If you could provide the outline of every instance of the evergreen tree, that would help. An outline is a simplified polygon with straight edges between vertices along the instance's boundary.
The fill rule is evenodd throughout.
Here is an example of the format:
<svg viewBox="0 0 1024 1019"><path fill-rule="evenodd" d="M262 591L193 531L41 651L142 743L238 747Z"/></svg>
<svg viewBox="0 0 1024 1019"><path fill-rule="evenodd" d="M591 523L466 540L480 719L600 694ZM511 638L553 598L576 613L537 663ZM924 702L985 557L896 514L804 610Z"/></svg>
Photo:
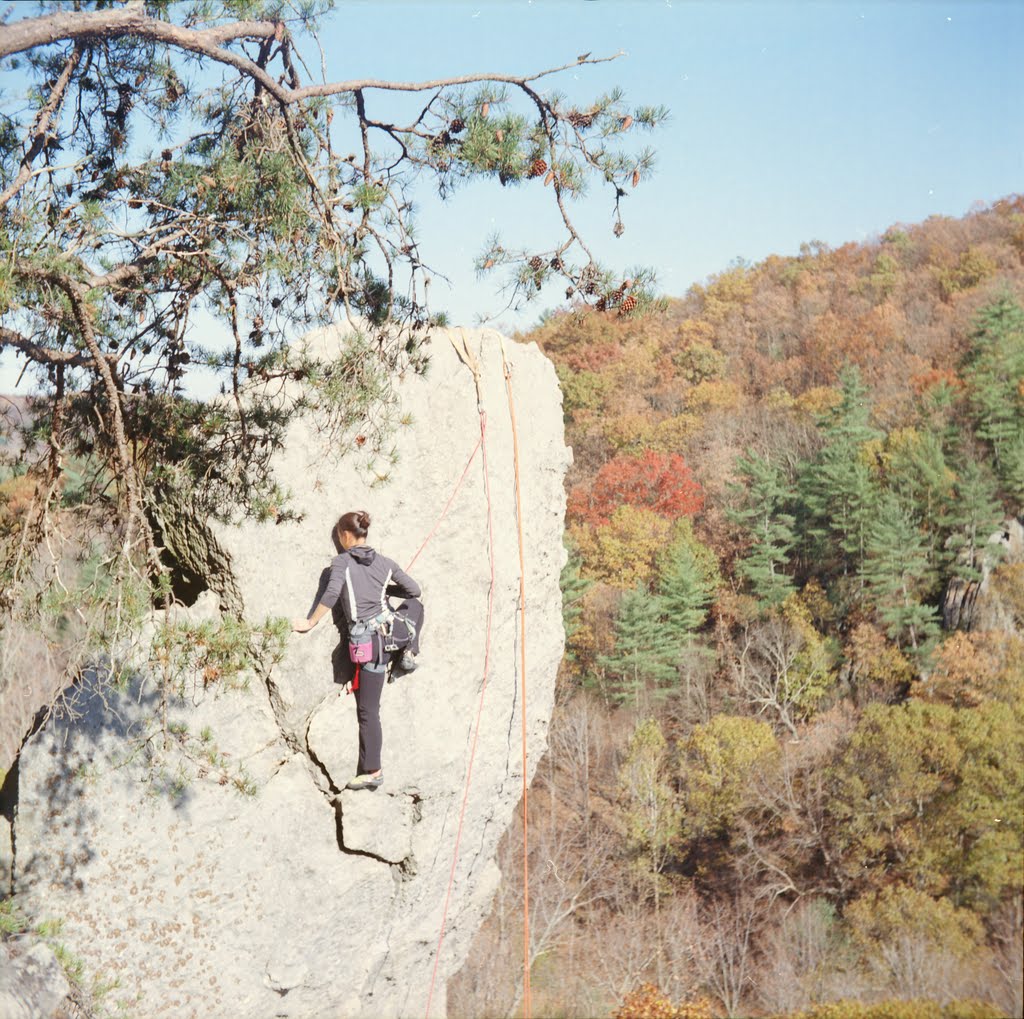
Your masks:
<svg viewBox="0 0 1024 1019"><path fill-rule="evenodd" d="M163 573L151 512L171 489L206 515L281 514L285 494L274 482L271 463L293 411L311 407L340 435L364 429L365 453L384 448L395 373L426 370L431 330L445 319L428 301L432 259L417 232L417 199L434 190L443 198L467 179L502 187L520 182L559 209L556 231L520 247L481 237L480 271L505 274L513 305L539 298L547 282L585 299L615 303L615 273L598 265L573 222L568 199L581 196L591 174L606 188L618 222L620 197L650 172L654 156L634 141L667 114L654 106L627 107L620 89L577 103L537 81L558 73L453 75L426 82L388 82L372 78L309 82L309 50L322 52L317 24L331 12L332 0L207 0L43 1L24 17L0 17L0 62L5 72L5 106L0 122L0 346L16 350L42 391L37 407L48 455L32 474L51 503L59 498L63 468L77 456L89 466L85 503L109 516L125 558ZM293 341L317 325L357 323L366 335L351 357L323 360ZM182 382L197 366L214 373L228 399L208 403L183 398ZM651 273L632 271L628 310L650 302ZM408 122L402 104L421 95L420 113ZM588 54L568 65L578 70L599 61ZM5 576L0 605L14 588ZM285 383L300 398L280 399Z"/></svg>
<svg viewBox="0 0 1024 1019"><path fill-rule="evenodd" d="M619 704L633 697L639 708L641 692L651 684L657 693L665 694L678 678L677 658L679 649L676 639L665 624L660 601L640 585L623 594L614 625L614 649L610 654L599 656L598 664L608 672L607 696Z"/></svg>
<svg viewBox="0 0 1024 1019"><path fill-rule="evenodd" d="M804 471L799 487L806 531L812 538L816 553L835 563L845 575L853 573L864 556L878 495L872 472L865 454L867 444L882 437L882 433L870 424L871 411L867 390L857 368L846 368L840 374L842 396L839 404L826 415L821 423L824 444L817 457Z"/></svg>
<svg viewBox="0 0 1024 1019"><path fill-rule="evenodd" d="M935 609L920 602L920 592L934 586L935 572L929 557L927 543L919 528L892 492L882 495L871 531L866 540L865 553L860 570L865 588L865 600L871 605L890 638L900 641L908 640L915 652L923 653L938 631Z"/></svg>
<svg viewBox="0 0 1024 1019"><path fill-rule="evenodd" d="M930 558L937 563L941 559L947 521L945 512L952 498L955 475L947 461L942 434L925 429L903 428L892 433L887 437L882 475L888 489L894 492L902 505L909 507L920 522L921 530L928 544Z"/></svg>
<svg viewBox="0 0 1024 1019"><path fill-rule="evenodd" d="M570 649L570 641L579 628L583 610L583 599L594 582L581 576L581 558L576 548L570 548L567 561L560 575L560 584L562 596L562 614L565 637L567 644L565 657L571 661L576 657Z"/></svg>
<svg viewBox="0 0 1024 1019"><path fill-rule="evenodd" d="M887 445L892 451L887 461L885 473L889 488L895 492L903 504L914 508L925 527L930 530L937 529L941 515L941 509L948 502L956 475L948 464L941 435L926 430L902 429L888 437Z"/></svg>
<svg viewBox="0 0 1024 1019"><path fill-rule="evenodd" d="M976 434L993 449L998 477L1008 493L1019 505L1024 503L1024 309L1007 295L981 311L971 337L972 348L964 360L963 376L968 386L970 404L975 417Z"/></svg>
<svg viewBox="0 0 1024 1019"><path fill-rule="evenodd" d="M781 468L749 450L747 455L738 459L737 468L744 482L731 486L732 491L741 495L741 505L727 514L731 520L742 525L752 537L752 547L737 564L737 570L747 581L762 608L768 608L784 601L794 590L793 580L785 573L795 541L794 526L796 517L784 510L790 499L790 493Z"/></svg>
<svg viewBox="0 0 1024 1019"><path fill-rule="evenodd" d="M675 541L669 547L661 562L657 588L666 628L683 649L691 644L696 633L704 624L719 581L719 574L714 554L693 537L691 522L686 521Z"/></svg>
<svg viewBox="0 0 1024 1019"><path fill-rule="evenodd" d="M567 562L560 573L560 586L562 595L563 615L563 624L566 636L570 636L577 630L582 612L582 600L594 582L581 575L582 564L580 555L575 548L569 548Z"/></svg>
<svg viewBox="0 0 1024 1019"><path fill-rule="evenodd" d="M954 495L945 514L944 523L950 533L946 543L946 551L951 560L950 566L952 574L967 580L979 580L982 554L989 544L989 538L999 525L1003 517L1003 509L996 493L996 483L985 466L972 459L967 459L961 468L955 484Z"/></svg>

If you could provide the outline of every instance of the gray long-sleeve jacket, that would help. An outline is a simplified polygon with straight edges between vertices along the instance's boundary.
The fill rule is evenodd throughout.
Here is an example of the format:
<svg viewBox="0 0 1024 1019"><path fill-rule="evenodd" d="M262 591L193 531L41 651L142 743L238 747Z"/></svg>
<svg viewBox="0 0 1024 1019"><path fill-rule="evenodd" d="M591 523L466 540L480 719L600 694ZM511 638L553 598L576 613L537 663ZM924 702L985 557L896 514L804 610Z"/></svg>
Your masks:
<svg viewBox="0 0 1024 1019"><path fill-rule="evenodd" d="M343 614L349 624L357 620L369 620L388 608L386 598L390 594L405 598L420 598L420 586L391 559L378 553L369 546L359 544L333 558L328 583L320 602L331 609L340 601Z"/></svg>

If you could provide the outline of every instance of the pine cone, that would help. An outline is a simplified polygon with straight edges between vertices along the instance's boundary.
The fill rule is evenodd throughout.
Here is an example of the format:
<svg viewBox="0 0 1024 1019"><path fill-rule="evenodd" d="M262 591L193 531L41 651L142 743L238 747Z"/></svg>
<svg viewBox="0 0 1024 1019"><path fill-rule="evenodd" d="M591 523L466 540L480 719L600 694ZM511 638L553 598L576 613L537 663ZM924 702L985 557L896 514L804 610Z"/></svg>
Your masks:
<svg viewBox="0 0 1024 1019"><path fill-rule="evenodd" d="M548 165L544 159L537 157L530 163L527 176L532 179L541 176L547 172Z"/></svg>
<svg viewBox="0 0 1024 1019"><path fill-rule="evenodd" d="M568 114L567 119L570 125L577 128L587 128L591 126L593 122L593 115L575 110L573 110Z"/></svg>
<svg viewBox="0 0 1024 1019"><path fill-rule="evenodd" d="M638 301L635 295L629 294L622 302L619 311L619 315L625 315L634 311L637 307Z"/></svg>
<svg viewBox="0 0 1024 1019"><path fill-rule="evenodd" d="M529 264L530 268L536 273L541 271L544 267L544 260L540 255L535 255L530 259Z"/></svg>
<svg viewBox="0 0 1024 1019"><path fill-rule="evenodd" d="M606 311L607 305L607 299L603 296L597 300L595 306L597 311L602 312Z"/></svg>
<svg viewBox="0 0 1024 1019"><path fill-rule="evenodd" d="M461 118L456 118L450 123L448 131L452 134L457 134L464 130L466 125Z"/></svg>
<svg viewBox="0 0 1024 1019"><path fill-rule="evenodd" d="M557 255L550 260L549 264L550 268L554 270L559 272L563 270L563 265L560 258Z"/></svg>
<svg viewBox="0 0 1024 1019"><path fill-rule="evenodd" d="M570 286L566 288L565 295L566 299L570 299L574 295L575 291L573 287Z"/></svg>

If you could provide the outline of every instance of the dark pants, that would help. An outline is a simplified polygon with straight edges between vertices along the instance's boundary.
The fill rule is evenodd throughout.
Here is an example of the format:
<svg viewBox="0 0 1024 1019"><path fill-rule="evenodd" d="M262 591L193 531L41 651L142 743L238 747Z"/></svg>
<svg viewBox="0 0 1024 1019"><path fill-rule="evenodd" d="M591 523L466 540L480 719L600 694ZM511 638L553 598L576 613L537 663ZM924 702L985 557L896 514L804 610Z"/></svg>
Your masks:
<svg viewBox="0 0 1024 1019"><path fill-rule="evenodd" d="M359 674L359 686L355 693L359 731L359 753L357 774L373 773L381 769L382 730L379 713L380 700L386 676L386 667L380 671L369 670L364 665ZM385 653L385 664L400 656L405 649L418 654L424 610L421 602L417 599L408 599L395 609L394 631L395 641L400 645L399 650ZM402 620L406 618L415 630L413 635Z"/></svg>
<svg viewBox="0 0 1024 1019"><path fill-rule="evenodd" d="M361 668L359 675L359 686L354 692L356 700L359 729L359 753L357 774L364 774L378 771L381 767L382 730L379 712L381 694L384 686L386 674L384 670L377 672Z"/></svg>

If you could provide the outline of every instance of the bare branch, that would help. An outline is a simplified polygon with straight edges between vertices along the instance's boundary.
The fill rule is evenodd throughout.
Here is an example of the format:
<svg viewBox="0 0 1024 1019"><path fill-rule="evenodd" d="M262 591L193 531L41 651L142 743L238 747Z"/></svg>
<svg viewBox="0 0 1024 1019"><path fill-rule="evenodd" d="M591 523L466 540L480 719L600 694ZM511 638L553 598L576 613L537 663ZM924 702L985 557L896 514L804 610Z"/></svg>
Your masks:
<svg viewBox="0 0 1024 1019"><path fill-rule="evenodd" d="M32 165L36 157L45 148L49 130L54 114L61 105L73 73L81 59L82 49L77 44L65 64L60 76L51 91L51 95L45 106L40 111L32 129L32 141L27 146L17 175L11 185L0 194L0 209L3 209L33 175Z"/></svg>
<svg viewBox="0 0 1024 1019"><path fill-rule="evenodd" d="M126 8L89 12L62 12L5 26L4 36L0 43L0 58L68 39L88 40L130 36L162 42L191 51L232 66L250 76L282 105L291 105L313 97L325 97L368 89L407 92L416 92L481 82L504 83L522 88L528 83L579 66L609 62L622 55L622 51L611 56L578 60L526 76L489 73L476 73L417 82L401 82L376 79L362 79L289 88L279 84L256 62L223 47L227 43L240 39L282 39L284 30L283 22L243 21L199 30L185 28L146 16L142 9Z"/></svg>
<svg viewBox="0 0 1024 1019"><path fill-rule="evenodd" d="M90 353L50 348L18 333L4 326L0 326L0 348L11 347L22 352L31 360L38 363L56 366L90 367L95 365L95 357ZM117 360L116 354L101 354L102 358L110 364L115 364Z"/></svg>

